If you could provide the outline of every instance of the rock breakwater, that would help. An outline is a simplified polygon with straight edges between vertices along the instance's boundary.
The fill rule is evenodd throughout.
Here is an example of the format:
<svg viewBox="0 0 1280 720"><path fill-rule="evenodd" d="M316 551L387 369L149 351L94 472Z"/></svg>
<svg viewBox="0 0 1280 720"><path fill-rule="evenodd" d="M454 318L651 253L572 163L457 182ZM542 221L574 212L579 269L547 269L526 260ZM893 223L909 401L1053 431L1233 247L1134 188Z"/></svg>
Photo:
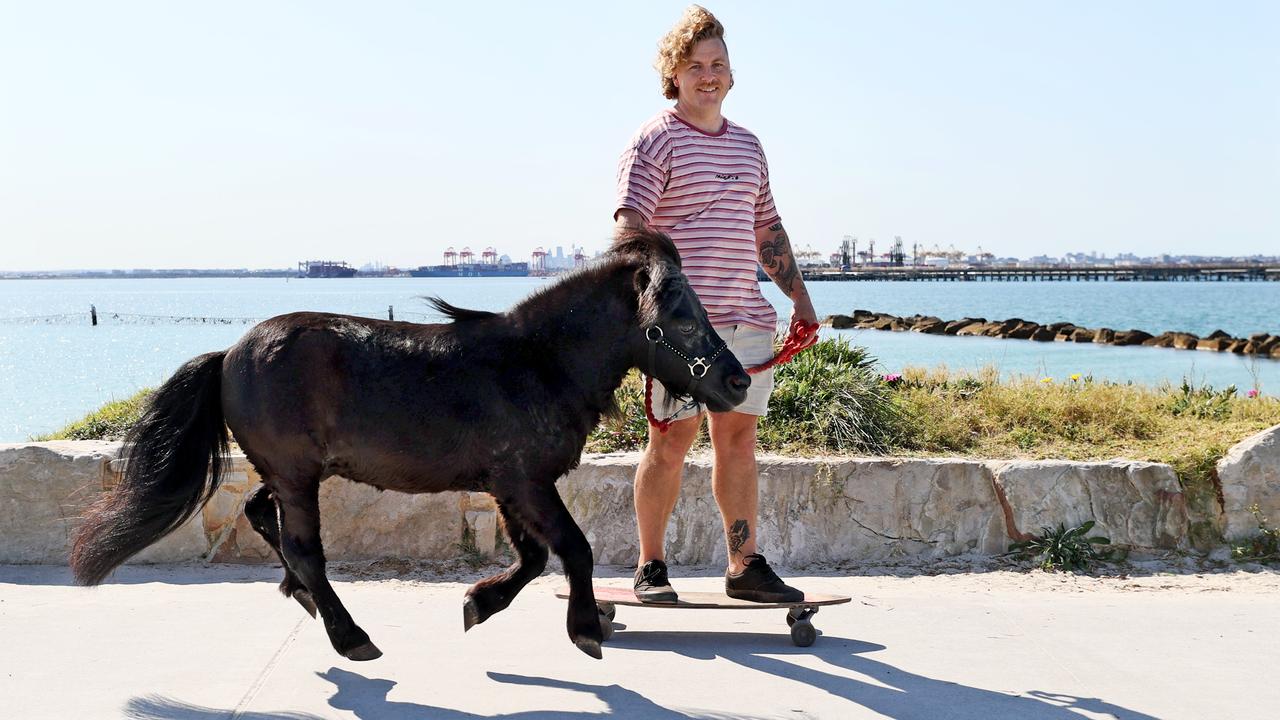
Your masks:
<svg viewBox="0 0 1280 720"><path fill-rule="evenodd" d="M1245 338L1236 338L1218 329L1203 338L1188 332L1170 331L1155 335L1136 329L1122 330L1082 327L1069 322L1059 322L1045 325L1017 318L998 320L970 317L954 320L944 320L935 316L914 315L902 317L858 309L850 315L837 314L827 317L824 324L836 329L869 329L942 335L990 337L1048 342L1068 342L1106 344L1121 346L1140 346L1223 352L1275 359L1280 359L1280 335L1257 333Z"/></svg>

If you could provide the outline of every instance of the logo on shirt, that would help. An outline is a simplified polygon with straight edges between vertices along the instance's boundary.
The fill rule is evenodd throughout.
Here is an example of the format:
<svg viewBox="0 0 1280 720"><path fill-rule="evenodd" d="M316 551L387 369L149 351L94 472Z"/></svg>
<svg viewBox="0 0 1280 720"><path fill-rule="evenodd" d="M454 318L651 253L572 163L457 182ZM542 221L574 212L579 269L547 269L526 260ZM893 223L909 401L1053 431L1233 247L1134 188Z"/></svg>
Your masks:
<svg viewBox="0 0 1280 720"><path fill-rule="evenodd" d="M718 173L714 176L718 179L729 181L736 181L740 179L740 176L737 174L720 174Z"/></svg>

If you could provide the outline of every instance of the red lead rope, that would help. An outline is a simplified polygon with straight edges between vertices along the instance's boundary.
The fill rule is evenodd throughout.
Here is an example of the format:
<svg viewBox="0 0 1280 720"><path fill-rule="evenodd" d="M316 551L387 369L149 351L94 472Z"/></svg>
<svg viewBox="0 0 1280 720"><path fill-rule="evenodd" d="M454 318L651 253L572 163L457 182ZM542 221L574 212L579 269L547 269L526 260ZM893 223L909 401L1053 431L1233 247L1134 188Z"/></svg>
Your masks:
<svg viewBox="0 0 1280 720"><path fill-rule="evenodd" d="M819 327L819 323L810 323L800 318L795 318L791 324L781 348L775 356L763 364L746 369L747 374L755 374L788 362L801 352L814 344ZM649 424L657 428L662 433L666 433L673 421L671 419L663 420L657 419L652 410L652 394L653 380L651 376L646 375L645 390L645 410Z"/></svg>
<svg viewBox="0 0 1280 720"><path fill-rule="evenodd" d="M787 335L779 352L771 359L765 363L745 370L749 374L755 374L790 361L798 354L815 343L819 327L819 323L810 323L800 318L796 318L791 324Z"/></svg>

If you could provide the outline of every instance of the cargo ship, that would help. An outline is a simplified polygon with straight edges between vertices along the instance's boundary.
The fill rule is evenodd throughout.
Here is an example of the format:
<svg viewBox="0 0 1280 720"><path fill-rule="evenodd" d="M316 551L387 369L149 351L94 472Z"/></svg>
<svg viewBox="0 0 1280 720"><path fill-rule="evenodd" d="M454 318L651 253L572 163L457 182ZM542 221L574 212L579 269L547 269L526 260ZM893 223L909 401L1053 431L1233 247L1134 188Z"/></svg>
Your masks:
<svg viewBox="0 0 1280 720"><path fill-rule="evenodd" d="M356 269L348 266L346 262L338 261L303 261L298 263L298 278L353 278L357 273Z"/></svg>
<svg viewBox="0 0 1280 720"><path fill-rule="evenodd" d="M525 277L530 275L529 264L524 262L500 264L476 263L421 266L409 272L412 277Z"/></svg>

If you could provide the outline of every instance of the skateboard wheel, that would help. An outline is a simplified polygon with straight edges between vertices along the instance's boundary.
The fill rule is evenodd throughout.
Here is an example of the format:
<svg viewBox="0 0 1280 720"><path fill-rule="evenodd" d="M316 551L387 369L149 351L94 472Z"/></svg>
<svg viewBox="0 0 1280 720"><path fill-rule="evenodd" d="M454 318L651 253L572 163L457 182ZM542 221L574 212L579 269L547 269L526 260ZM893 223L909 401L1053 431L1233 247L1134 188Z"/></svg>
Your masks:
<svg viewBox="0 0 1280 720"><path fill-rule="evenodd" d="M817 612L818 608L814 607L799 606L790 608L787 614L786 619L788 626L793 626L797 621L804 620L808 620L811 616Z"/></svg>
<svg viewBox="0 0 1280 720"><path fill-rule="evenodd" d="M801 647L807 647L812 645L815 641L818 633L810 621L804 620L802 621L792 621L791 630L791 637L794 645Z"/></svg>
<svg viewBox="0 0 1280 720"><path fill-rule="evenodd" d="M610 640L614 633L614 629L612 619L607 615L603 613L600 613L599 620L601 628L602 638L605 641Z"/></svg>
<svg viewBox="0 0 1280 720"><path fill-rule="evenodd" d="M616 616L616 607L613 603L607 602L598 602L597 605L600 613L607 617L609 620L613 620Z"/></svg>

